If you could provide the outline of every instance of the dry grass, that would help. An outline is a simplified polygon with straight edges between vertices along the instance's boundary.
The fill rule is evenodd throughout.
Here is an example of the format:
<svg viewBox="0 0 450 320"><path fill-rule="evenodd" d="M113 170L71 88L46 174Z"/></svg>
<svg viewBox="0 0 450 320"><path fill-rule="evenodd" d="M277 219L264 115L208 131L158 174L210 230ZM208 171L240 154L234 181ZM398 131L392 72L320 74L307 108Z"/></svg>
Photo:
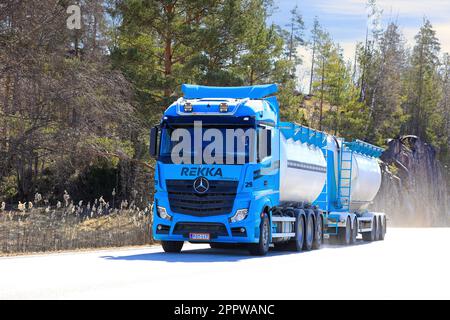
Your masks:
<svg viewBox="0 0 450 320"><path fill-rule="evenodd" d="M152 217L149 210L142 211L136 208L132 209L119 209L108 210L104 214L91 216L81 213L73 213L62 208L50 211L40 208L34 208L26 212L0 212L0 254L7 255L21 253L32 253L55 251L110 247L143 245L153 243L151 232Z"/></svg>

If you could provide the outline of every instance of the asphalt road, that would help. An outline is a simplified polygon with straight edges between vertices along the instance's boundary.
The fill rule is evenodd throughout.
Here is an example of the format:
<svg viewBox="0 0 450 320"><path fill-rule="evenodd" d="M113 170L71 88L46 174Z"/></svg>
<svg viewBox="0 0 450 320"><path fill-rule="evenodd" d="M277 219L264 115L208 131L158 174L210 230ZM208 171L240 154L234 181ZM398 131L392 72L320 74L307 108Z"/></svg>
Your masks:
<svg viewBox="0 0 450 320"><path fill-rule="evenodd" d="M186 244L182 254L164 254L160 246L135 249L124 249L0 258L0 299L218 299L364 299L368 298L381 299L399 298L450 299L450 229L389 229L384 242L365 243L361 239L358 244L348 247L325 245L321 250L299 253L271 251L267 257L251 257L245 251L214 250L205 245Z"/></svg>

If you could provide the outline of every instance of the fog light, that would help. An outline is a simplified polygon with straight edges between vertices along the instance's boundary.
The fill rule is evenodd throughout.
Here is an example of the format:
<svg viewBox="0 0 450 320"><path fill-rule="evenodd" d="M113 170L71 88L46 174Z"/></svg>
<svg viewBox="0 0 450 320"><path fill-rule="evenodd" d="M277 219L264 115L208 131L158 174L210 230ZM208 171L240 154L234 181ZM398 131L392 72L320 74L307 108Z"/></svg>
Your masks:
<svg viewBox="0 0 450 320"><path fill-rule="evenodd" d="M186 102L184 106L184 111L187 112L191 112L193 111L193 107L191 103L187 102Z"/></svg>
<svg viewBox="0 0 450 320"><path fill-rule="evenodd" d="M223 113L228 112L228 104L226 103L220 103L219 107L219 111Z"/></svg>
<svg viewBox="0 0 450 320"><path fill-rule="evenodd" d="M157 228L158 230L162 230L162 226L160 225L158 225Z"/></svg>
<svg viewBox="0 0 450 320"><path fill-rule="evenodd" d="M240 232L243 233L245 233L245 228L240 228Z"/></svg>
<svg viewBox="0 0 450 320"><path fill-rule="evenodd" d="M157 208L158 216L162 219L171 221L172 219L172 218L167 212L166 208L158 206Z"/></svg>
<svg viewBox="0 0 450 320"><path fill-rule="evenodd" d="M239 209L241 210L237 210L235 215L234 216L230 218L230 222L233 223L238 222L243 220L247 217L248 213L248 209Z"/></svg>

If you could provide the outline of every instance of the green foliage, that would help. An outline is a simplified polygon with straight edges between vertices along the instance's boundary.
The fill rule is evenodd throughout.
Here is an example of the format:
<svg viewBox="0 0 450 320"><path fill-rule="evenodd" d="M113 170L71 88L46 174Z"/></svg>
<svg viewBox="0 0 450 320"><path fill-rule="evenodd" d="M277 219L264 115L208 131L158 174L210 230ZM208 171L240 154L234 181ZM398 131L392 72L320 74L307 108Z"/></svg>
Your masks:
<svg viewBox="0 0 450 320"><path fill-rule="evenodd" d="M5 177L0 181L0 200L2 201L7 200L13 197L17 194L17 184L16 177L13 175Z"/></svg>
<svg viewBox="0 0 450 320"><path fill-rule="evenodd" d="M440 50L440 46L434 30L433 30L430 22L426 20L415 38L416 44L413 50L411 58L408 83L408 94L406 106L411 114L411 117L407 127L413 133L431 142L435 139L435 133L432 129L432 120L436 121L435 113L441 96L439 82L439 77L437 69L439 62L438 54Z"/></svg>

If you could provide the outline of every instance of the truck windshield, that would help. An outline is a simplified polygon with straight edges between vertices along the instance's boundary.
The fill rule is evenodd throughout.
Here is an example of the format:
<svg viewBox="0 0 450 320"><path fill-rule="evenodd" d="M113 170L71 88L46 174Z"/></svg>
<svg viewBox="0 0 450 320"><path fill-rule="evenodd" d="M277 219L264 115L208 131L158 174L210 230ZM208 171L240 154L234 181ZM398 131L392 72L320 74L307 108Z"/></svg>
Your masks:
<svg viewBox="0 0 450 320"><path fill-rule="evenodd" d="M161 133L159 161L164 163L203 164L242 164L254 161L255 145L254 129L250 126L245 127L233 125L211 126L204 125L200 128L194 129L194 126L172 126L167 124L162 127ZM196 137L194 133L200 136Z"/></svg>

